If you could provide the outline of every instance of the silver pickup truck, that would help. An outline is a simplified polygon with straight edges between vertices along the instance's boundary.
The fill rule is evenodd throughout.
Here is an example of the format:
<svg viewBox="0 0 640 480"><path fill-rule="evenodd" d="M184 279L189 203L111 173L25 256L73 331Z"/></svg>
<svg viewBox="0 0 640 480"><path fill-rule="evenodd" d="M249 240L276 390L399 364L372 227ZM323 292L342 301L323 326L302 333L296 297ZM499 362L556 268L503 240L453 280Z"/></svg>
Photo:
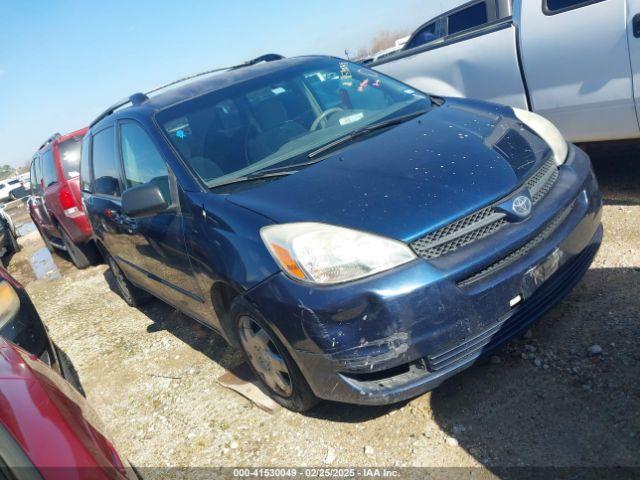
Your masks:
<svg viewBox="0 0 640 480"><path fill-rule="evenodd" d="M573 142L586 142L640 138L640 0L473 0L431 19L416 30L402 50L394 55L372 64L373 68L402 80L418 89L437 95L476 98L532 110L545 116L558 126L566 137Z"/></svg>

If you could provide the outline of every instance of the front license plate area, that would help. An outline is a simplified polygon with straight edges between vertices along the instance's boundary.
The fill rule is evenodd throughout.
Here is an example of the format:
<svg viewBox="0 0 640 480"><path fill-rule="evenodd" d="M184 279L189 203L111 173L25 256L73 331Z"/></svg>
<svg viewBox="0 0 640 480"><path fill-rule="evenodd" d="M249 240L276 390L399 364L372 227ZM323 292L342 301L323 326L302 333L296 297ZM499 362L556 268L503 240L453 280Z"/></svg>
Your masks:
<svg viewBox="0 0 640 480"><path fill-rule="evenodd" d="M522 290L524 298L528 298L559 269L563 255L563 251L556 249L541 263L527 271L524 276L522 282Z"/></svg>

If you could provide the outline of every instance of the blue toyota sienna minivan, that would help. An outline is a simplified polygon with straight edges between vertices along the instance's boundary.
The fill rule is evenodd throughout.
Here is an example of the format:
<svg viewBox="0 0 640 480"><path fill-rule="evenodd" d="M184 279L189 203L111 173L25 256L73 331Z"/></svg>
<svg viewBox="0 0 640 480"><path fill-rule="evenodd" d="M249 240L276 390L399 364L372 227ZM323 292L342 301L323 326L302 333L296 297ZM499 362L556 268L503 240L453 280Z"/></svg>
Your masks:
<svg viewBox="0 0 640 480"><path fill-rule="evenodd" d="M523 331L570 291L590 266L602 239L601 198L588 156L565 140L553 124L534 113L470 100L433 97L365 67L330 57L281 58L273 54L151 94L136 94L100 114L83 140L81 175L83 197L98 243L110 266L121 295L132 307L156 296L213 329L244 351L248 362L275 400L290 409L304 411L321 399L360 404L389 404L427 392Z"/></svg>

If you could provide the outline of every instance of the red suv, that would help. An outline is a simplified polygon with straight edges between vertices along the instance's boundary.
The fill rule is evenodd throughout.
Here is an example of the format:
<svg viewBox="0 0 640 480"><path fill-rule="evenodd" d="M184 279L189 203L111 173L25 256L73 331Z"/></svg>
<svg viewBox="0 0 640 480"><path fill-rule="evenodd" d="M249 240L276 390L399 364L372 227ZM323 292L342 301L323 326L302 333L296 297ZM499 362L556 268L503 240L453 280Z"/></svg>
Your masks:
<svg viewBox="0 0 640 480"><path fill-rule="evenodd" d="M82 139L87 130L85 128L65 135L55 134L45 142L34 156L31 165L31 185L32 195L28 203L31 217L50 251L56 249L66 251L76 267L82 269L96 262L99 255L92 240L92 229L82 205L79 187L79 169Z"/></svg>

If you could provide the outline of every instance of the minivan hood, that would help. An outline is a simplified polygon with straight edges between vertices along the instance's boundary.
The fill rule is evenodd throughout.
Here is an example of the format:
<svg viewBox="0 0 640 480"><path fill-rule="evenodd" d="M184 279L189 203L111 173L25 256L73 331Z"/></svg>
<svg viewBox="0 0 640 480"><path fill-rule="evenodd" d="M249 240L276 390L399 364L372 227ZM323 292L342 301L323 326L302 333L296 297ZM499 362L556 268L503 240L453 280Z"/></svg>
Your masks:
<svg viewBox="0 0 640 480"><path fill-rule="evenodd" d="M321 222L370 232L408 242L502 198L517 189L529 175L533 168L551 154L545 142L515 119L510 109L476 101L448 99L445 104L418 118L350 144L318 163L295 174L266 183L257 183L229 195L229 201L268 217L278 223L301 222Z"/></svg>

